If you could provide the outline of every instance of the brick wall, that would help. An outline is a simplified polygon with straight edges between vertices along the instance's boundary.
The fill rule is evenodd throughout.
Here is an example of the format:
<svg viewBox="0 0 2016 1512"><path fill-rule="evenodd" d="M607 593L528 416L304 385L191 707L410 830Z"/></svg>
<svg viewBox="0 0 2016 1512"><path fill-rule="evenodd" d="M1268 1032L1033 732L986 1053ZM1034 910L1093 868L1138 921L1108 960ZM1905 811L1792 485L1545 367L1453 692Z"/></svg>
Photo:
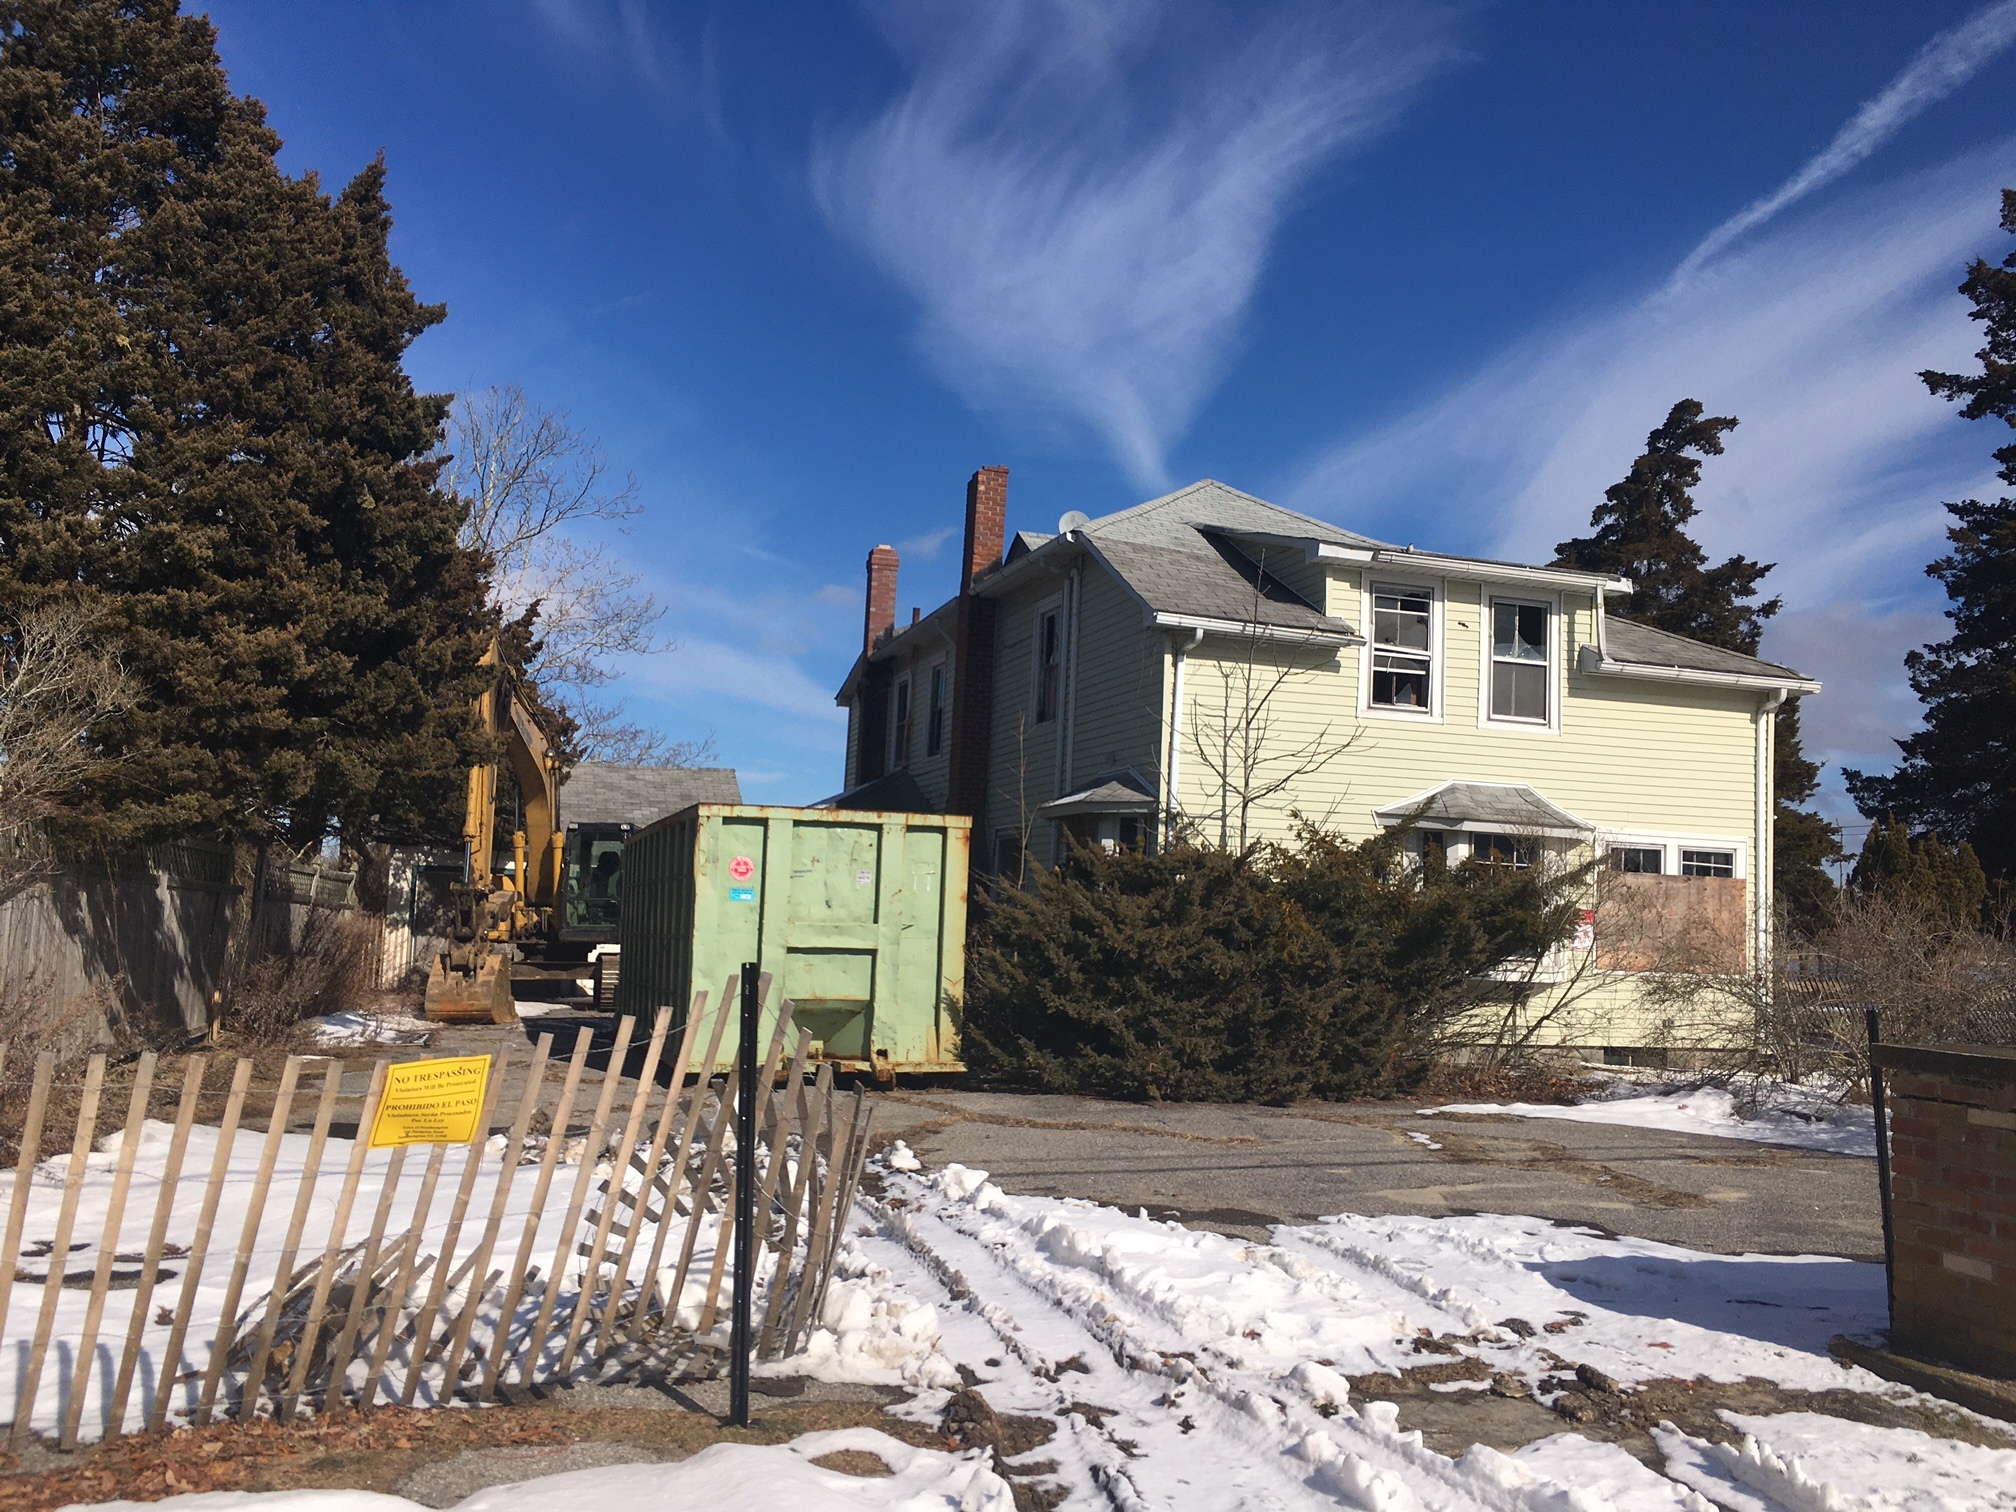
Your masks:
<svg viewBox="0 0 2016 1512"><path fill-rule="evenodd" d="M1889 1073L1893 1242L1893 1347L1994 1375L2016 1376L2016 1049L1970 1050L1883 1046L1877 1054Z"/></svg>

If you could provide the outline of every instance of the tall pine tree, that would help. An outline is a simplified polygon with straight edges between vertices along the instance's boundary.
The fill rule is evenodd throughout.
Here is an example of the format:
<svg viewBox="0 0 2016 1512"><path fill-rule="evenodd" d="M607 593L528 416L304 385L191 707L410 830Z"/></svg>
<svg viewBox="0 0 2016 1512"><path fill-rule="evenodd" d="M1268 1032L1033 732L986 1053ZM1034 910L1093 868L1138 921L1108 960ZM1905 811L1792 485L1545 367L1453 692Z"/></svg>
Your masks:
<svg viewBox="0 0 2016 1512"><path fill-rule="evenodd" d="M231 95L206 19L179 15L176 0L5 0L0 5L0 603L82 598L146 697L109 736L116 761L77 805L79 838L112 845L171 831L202 830L308 846L334 829L350 841L455 828L463 770L483 749L468 715L487 638L481 559L455 544L461 505L437 487L429 452L442 432L447 399L416 394L400 363L407 346L445 312L417 302L389 257L383 163L372 164L333 199L312 176L286 177L259 102Z"/></svg>
<svg viewBox="0 0 2016 1512"><path fill-rule="evenodd" d="M1917 833L1936 833L1950 842L1969 844L1990 877L2016 879L2016 497L1996 500L1949 503L1951 552L1927 567L1949 593L1950 638L1905 656L1909 679L1924 705L1925 728L1899 742L1904 760L1888 775L1848 773L1850 793L1869 817L1895 815ZM1966 419L1998 418L2016 429L2016 250L1998 266L1977 258L1960 287L1986 331L1979 374L1920 373L1931 393L1964 402L1959 412ZM2016 488L2016 442L1995 450L2000 479ZM2001 228L2016 236L2016 190L2003 190Z"/></svg>
<svg viewBox="0 0 2016 1512"><path fill-rule="evenodd" d="M1755 603L1759 583L1773 568L1738 555L1713 566L1685 528L1699 511L1691 494L1700 481L1703 458L1723 454L1723 435L1740 423L1733 416L1708 417L1698 400L1682 399L1647 437L1646 449L1591 515L1592 535L1561 542L1556 548L1559 565L1631 577L1637 584L1622 617L1719 647L1755 656L1760 646L1764 622L1781 608L1777 598ZM1797 697L1782 703L1774 720L1773 889L1794 931L1809 935L1823 924L1836 891L1824 865L1840 855L1838 829L1802 806L1817 792L1820 767L1803 756Z"/></svg>

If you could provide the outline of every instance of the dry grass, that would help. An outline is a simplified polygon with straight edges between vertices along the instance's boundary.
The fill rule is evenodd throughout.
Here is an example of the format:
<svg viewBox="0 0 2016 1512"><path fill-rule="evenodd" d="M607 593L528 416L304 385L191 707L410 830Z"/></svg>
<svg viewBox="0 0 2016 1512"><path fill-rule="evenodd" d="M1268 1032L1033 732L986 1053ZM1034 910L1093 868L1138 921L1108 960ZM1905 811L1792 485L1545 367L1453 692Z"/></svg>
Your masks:
<svg viewBox="0 0 2016 1512"><path fill-rule="evenodd" d="M305 1019L342 1011L369 1011L378 996L375 979L375 920L356 909L312 908L291 947L248 965L231 991L222 1020L232 1033L254 1043L275 1044L291 1038Z"/></svg>

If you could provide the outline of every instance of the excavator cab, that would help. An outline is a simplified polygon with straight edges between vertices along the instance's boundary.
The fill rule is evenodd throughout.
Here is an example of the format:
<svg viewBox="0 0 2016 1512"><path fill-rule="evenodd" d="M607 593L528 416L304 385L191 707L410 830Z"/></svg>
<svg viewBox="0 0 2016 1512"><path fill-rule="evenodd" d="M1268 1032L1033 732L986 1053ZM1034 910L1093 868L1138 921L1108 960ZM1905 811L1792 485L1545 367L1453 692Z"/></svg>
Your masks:
<svg viewBox="0 0 2016 1512"><path fill-rule="evenodd" d="M625 823L568 824L563 852L562 881L557 938L565 943L614 944L618 938L621 911L623 847L635 826Z"/></svg>

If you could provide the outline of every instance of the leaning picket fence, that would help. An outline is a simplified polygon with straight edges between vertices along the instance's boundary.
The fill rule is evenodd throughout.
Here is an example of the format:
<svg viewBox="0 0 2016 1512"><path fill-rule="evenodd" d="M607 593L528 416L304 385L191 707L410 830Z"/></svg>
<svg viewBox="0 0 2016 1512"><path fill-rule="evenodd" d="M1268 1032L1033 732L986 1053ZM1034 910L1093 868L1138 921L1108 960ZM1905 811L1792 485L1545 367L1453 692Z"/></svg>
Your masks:
<svg viewBox="0 0 2016 1512"><path fill-rule="evenodd" d="M625 1075L638 1020L621 1018L584 1138L571 1138L594 1034L581 1028L550 1100L552 1036L493 1061L473 1142L370 1149L367 1136L387 1084L388 1062L373 1065L351 1139L332 1136L345 1070L339 1059L288 1058L255 1156L240 1123L253 1083L252 1061L237 1060L218 1122L196 1122L211 1067L202 1056L187 1061L173 1125L147 1119L156 1057L140 1056L117 1149L91 1149L106 1069L102 1055L89 1060L68 1161L39 1159L56 1065L46 1054L36 1062L0 1248L0 1388L12 1374L10 1446L40 1431L62 1443L185 1422L329 1414L383 1404L480 1403L573 1378L709 1376L722 1362L736 1161L756 1161L756 1357L769 1360L801 1352L819 1320L868 1142L872 1108L836 1092L829 1067L805 1082L810 1035L800 1029L786 1068L793 1004L782 1003L757 1082L755 1149L734 1147L739 1057L724 1078L710 1076L736 1001L732 981L711 1015L700 992L664 1065L672 1010L659 1011L635 1077ZM303 1093L316 1099L306 1134L288 1130ZM512 1072L522 1072L508 1130L489 1132L508 1106ZM121 1329L114 1298L131 1299Z"/></svg>

